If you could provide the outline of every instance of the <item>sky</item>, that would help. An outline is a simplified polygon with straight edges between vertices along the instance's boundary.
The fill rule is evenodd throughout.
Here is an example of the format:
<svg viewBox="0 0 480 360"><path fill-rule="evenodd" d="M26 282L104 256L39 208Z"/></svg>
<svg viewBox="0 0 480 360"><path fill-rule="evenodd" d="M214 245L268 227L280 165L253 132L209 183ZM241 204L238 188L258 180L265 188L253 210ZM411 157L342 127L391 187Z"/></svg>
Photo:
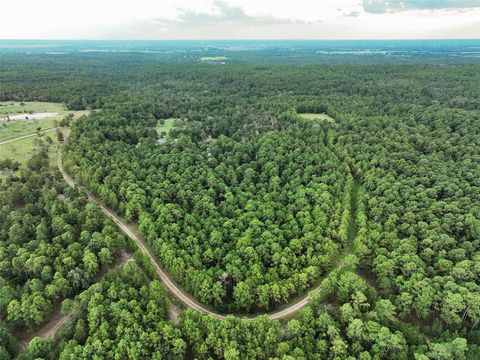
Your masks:
<svg viewBox="0 0 480 360"><path fill-rule="evenodd" d="M480 38L480 0L280 0L63 0L0 0L0 39L156 39L160 40L167 39L389 39Z"/></svg>

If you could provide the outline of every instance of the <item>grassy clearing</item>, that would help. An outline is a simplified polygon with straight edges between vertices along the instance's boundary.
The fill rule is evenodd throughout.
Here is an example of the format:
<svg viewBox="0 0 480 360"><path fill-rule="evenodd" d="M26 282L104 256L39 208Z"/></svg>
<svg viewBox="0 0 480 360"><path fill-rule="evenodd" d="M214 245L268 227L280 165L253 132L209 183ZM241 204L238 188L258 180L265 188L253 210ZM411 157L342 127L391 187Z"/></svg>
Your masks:
<svg viewBox="0 0 480 360"><path fill-rule="evenodd" d="M227 60L230 58L223 56L218 56L210 57L206 56L199 59L201 61L222 61Z"/></svg>
<svg viewBox="0 0 480 360"><path fill-rule="evenodd" d="M309 120L317 120L324 121L335 122L335 120L326 114L322 113L321 114L313 113L299 113L298 115L302 118Z"/></svg>
<svg viewBox="0 0 480 360"><path fill-rule="evenodd" d="M67 111L66 107L62 103L40 102L24 102L8 101L0 102L0 114L2 119L7 115L12 115L21 114L27 112L37 113L48 112L58 112Z"/></svg>
<svg viewBox="0 0 480 360"><path fill-rule="evenodd" d="M43 130L46 130L55 127L62 118L69 113L73 113L76 119L77 118L90 112L88 110L80 111L68 111L64 105L59 103L37 102L26 102L22 106L20 102L0 102L0 142L36 132L39 127ZM8 114L10 116L24 113L25 111L28 113L49 112L58 113L57 115L42 119L16 120L5 121L4 119Z"/></svg>
<svg viewBox="0 0 480 360"><path fill-rule="evenodd" d="M59 121L51 118L45 118L47 119L31 120L24 120L12 121L5 123L0 124L0 141L10 140L21 136L31 134L37 132L37 129L46 130L56 127Z"/></svg>
<svg viewBox="0 0 480 360"><path fill-rule="evenodd" d="M170 130L175 127L175 121L179 119L172 118L168 118L170 119L165 119L163 124L159 123L161 122L159 121L155 129L159 135L163 137L169 134Z"/></svg>
<svg viewBox="0 0 480 360"><path fill-rule="evenodd" d="M58 143L57 135L56 131L53 131L39 136L35 136L20 140L11 143L0 145L0 159L10 158L24 164L40 147L40 143L49 144L48 149L51 165L55 167L55 153ZM48 141L49 137L51 140L51 145Z"/></svg>

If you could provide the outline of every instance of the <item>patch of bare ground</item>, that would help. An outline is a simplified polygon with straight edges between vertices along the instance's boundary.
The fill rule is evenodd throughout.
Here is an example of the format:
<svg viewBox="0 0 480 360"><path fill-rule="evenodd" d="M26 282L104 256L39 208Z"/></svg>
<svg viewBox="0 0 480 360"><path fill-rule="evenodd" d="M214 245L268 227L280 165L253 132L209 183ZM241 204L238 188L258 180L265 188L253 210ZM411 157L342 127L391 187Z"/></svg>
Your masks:
<svg viewBox="0 0 480 360"><path fill-rule="evenodd" d="M180 311L179 307L177 305L173 304L172 304L169 311L168 319L174 323L177 324L178 322L178 318Z"/></svg>

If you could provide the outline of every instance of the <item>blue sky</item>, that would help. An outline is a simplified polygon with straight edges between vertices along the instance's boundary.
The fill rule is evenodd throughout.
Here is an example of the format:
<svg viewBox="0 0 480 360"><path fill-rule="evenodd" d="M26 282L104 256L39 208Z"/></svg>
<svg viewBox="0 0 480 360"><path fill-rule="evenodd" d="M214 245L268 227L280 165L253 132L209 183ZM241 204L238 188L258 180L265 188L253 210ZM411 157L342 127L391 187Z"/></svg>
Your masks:
<svg viewBox="0 0 480 360"><path fill-rule="evenodd" d="M337 0L333 1L303 0L156 0L0 0L0 38L19 39L216 39L294 38L313 39L381 39L436 38L480 38L480 0Z"/></svg>

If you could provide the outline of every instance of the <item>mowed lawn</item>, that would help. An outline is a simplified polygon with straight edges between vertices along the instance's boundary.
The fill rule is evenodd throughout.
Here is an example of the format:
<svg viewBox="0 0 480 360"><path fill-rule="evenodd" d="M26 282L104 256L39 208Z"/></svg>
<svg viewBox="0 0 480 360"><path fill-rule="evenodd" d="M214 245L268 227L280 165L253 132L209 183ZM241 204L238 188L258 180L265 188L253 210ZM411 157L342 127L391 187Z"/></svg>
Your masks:
<svg viewBox="0 0 480 360"><path fill-rule="evenodd" d="M299 116L305 119L310 120L317 120L324 121L335 122L335 120L326 114L322 113L321 114L315 113L298 113Z"/></svg>
<svg viewBox="0 0 480 360"><path fill-rule="evenodd" d="M25 102L24 106L20 105L20 102L0 102L0 142L16 138L25 135L35 133L40 126L42 131L55 127L58 122L69 113L73 113L76 118L89 113L89 110L77 111L68 111L64 105L59 103L37 102ZM42 119L16 120L12 120L8 121L4 120L8 114L10 116L26 113L25 112L30 113L42 113L49 112L58 114L54 116Z"/></svg>

